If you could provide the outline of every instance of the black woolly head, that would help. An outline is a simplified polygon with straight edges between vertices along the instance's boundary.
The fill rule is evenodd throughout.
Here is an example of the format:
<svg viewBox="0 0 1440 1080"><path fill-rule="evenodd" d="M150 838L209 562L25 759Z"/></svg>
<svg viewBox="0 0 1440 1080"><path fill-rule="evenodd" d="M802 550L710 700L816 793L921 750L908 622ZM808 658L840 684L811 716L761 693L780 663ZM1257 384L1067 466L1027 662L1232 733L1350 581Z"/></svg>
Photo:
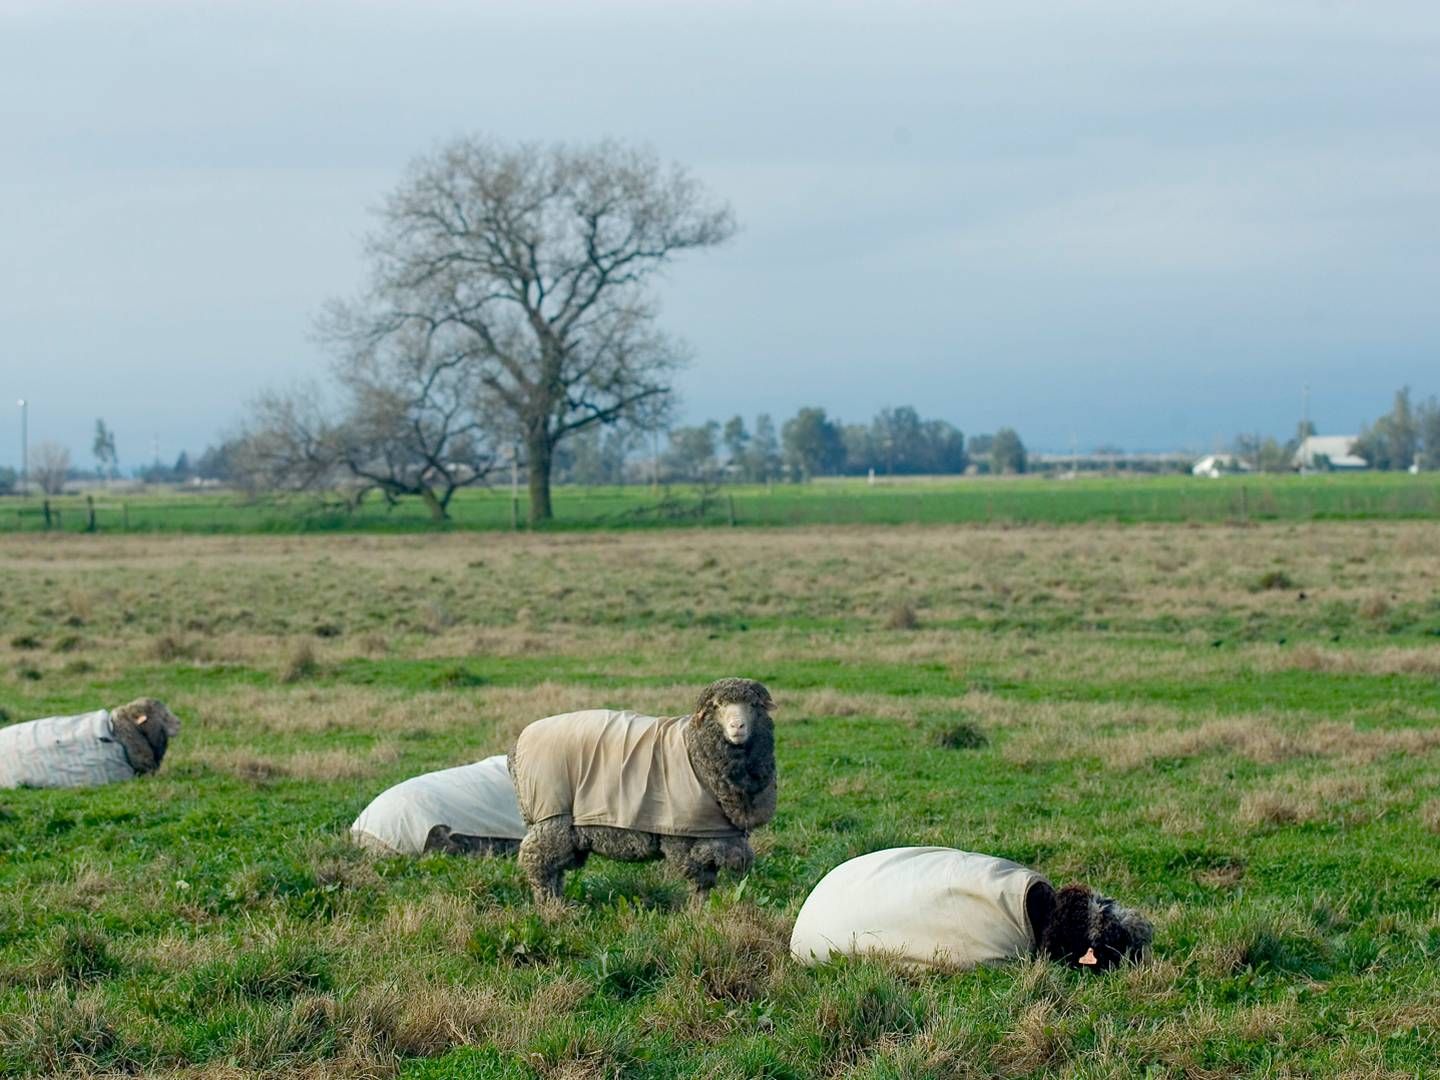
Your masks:
<svg viewBox="0 0 1440 1080"><path fill-rule="evenodd" d="M1150 922L1133 909L1127 908L1083 885L1073 884L1060 889L1056 896L1053 912L1040 941L1041 952L1052 959L1077 967L1105 970L1120 964L1140 960L1148 949L1154 936Z"/></svg>

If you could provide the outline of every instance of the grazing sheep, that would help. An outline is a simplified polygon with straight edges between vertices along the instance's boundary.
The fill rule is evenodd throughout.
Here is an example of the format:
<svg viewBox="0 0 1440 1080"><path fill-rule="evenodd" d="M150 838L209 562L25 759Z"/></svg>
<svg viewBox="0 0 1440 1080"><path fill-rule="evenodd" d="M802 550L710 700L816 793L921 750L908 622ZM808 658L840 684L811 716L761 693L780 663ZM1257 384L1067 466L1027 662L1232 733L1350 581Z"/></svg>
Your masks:
<svg viewBox="0 0 1440 1080"><path fill-rule="evenodd" d="M879 953L893 956L909 967L968 967L1040 955L1073 966L1102 970L1143 957L1152 939L1152 927L1144 917L1083 885L1069 884L1057 892L1040 873L1004 859L939 847L910 847L877 851L851 860L830 871L807 897L798 914L791 939L791 954L804 963L820 963L834 956Z"/></svg>
<svg viewBox="0 0 1440 1080"><path fill-rule="evenodd" d="M515 797L514 787L504 755L497 755L475 763L413 777L379 794L360 814L351 827L352 841L385 854L418 854L435 851L451 854L514 854L526 831Z"/></svg>
<svg viewBox="0 0 1440 1080"><path fill-rule="evenodd" d="M730 677L713 683L702 692L692 715L667 718L642 717L632 712L589 710L536 720L521 732L508 760L528 832L519 849L519 860L538 901L560 897L564 872L581 867L591 853L629 862L663 859L677 867L703 901L722 868L742 873L754 862L748 831L771 820L777 803L771 694L760 682Z"/></svg>
<svg viewBox="0 0 1440 1080"><path fill-rule="evenodd" d="M46 718L0 728L0 788L29 787L57 788L98 786L155 772L163 761L170 738L179 732L180 722L163 703L151 698L142 698L113 710L101 710L76 716Z"/></svg>

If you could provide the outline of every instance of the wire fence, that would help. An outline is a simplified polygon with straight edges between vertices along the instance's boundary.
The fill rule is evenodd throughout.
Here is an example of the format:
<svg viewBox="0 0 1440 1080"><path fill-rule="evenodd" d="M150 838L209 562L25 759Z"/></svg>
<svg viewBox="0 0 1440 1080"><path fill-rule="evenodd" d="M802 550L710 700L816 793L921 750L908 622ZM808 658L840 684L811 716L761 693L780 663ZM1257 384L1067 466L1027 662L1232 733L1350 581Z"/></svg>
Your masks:
<svg viewBox="0 0 1440 1080"><path fill-rule="evenodd" d="M555 517L546 530L805 525L1073 524L1085 522L1246 524L1263 521L1440 519L1440 474L1418 476L1308 477L1235 481L1155 479L1064 482L1053 480L898 483L892 486L818 482L807 485L649 488L645 487L559 488L554 495ZM0 532L103 533L239 533L507 531L527 528L528 500L498 491L475 491L456 498L446 519L432 519L418 499L391 505L376 500L355 505L339 497L245 496L238 493L103 495L0 498Z"/></svg>

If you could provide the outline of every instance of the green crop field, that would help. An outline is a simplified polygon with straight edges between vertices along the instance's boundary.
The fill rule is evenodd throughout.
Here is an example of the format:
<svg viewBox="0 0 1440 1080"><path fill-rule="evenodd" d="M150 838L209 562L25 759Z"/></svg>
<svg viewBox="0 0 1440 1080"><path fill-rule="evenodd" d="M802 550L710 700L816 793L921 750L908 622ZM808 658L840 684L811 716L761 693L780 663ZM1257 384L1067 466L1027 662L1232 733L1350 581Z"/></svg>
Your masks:
<svg viewBox="0 0 1440 1080"><path fill-rule="evenodd" d="M727 485L704 492L686 484L658 491L646 487L556 488L553 530L616 529L709 525L784 526L788 525L1139 522L1241 523L1289 520L1440 519L1440 473L1439 474L1275 475L1200 479L1188 476L897 478L869 485L863 480L823 480L803 485ZM524 494L514 501L508 489L459 492L451 508L451 520L437 525L417 498L390 507L374 496L352 511L337 497L245 497L232 492L94 492L93 528L98 532L279 533L352 531L409 532L442 529L491 531L511 529L517 516L523 524L529 506ZM40 497L0 501L0 531L44 531L47 522ZM91 508L82 497L50 499L52 531L86 531L92 524Z"/></svg>
<svg viewBox="0 0 1440 1080"><path fill-rule="evenodd" d="M1440 534L1431 477L1248 480L1241 526L1238 482L1022 480L868 489L847 485L737 492L740 528L504 533L508 496L467 496L453 532L419 535L17 535L0 515L0 723L114 705L145 693L166 699L186 725L158 775L93 791L0 790L0 1075L551 1077L1408 1077L1434 1074L1440 1051ZM379 858L348 845L346 827L373 795L404 777L498 753L530 719L587 705L682 713L702 684L728 673L764 679L778 700L779 815L754 837L759 859L746 879L728 878L701 909L661 868L595 860L568 878L564 909L535 909L511 859ZM898 844L943 844L1012 857L1062 882L1085 881L1145 910L1157 925L1154 957L1145 965L1099 977L1036 962L968 973L911 975L877 959L807 970L787 958L788 929L803 897L828 869L854 854ZM185 512L219 533L302 527L262 509L202 496L193 511L133 506L131 528L170 530ZM562 524L615 517L594 496L561 493ZM819 505L844 527L746 528L806 520ZM654 497L621 493L616 512ZM1015 523L1102 519L1063 528Z"/></svg>

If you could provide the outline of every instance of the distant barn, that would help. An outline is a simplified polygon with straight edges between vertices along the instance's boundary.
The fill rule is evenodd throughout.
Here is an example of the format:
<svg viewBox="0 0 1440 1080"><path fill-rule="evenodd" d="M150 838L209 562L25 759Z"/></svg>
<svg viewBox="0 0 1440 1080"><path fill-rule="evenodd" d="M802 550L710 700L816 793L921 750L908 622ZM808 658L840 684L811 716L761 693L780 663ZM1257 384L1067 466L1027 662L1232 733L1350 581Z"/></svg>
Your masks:
<svg viewBox="0 0 1440 1080"><path fill-rule="evenodd" d="M1358 436L1349 435L1329 436L1312 435L1304 439L1293 458L1294 467L1303 471L1348 471L1369 469L1369 462L1354 452Z"/></svg>

